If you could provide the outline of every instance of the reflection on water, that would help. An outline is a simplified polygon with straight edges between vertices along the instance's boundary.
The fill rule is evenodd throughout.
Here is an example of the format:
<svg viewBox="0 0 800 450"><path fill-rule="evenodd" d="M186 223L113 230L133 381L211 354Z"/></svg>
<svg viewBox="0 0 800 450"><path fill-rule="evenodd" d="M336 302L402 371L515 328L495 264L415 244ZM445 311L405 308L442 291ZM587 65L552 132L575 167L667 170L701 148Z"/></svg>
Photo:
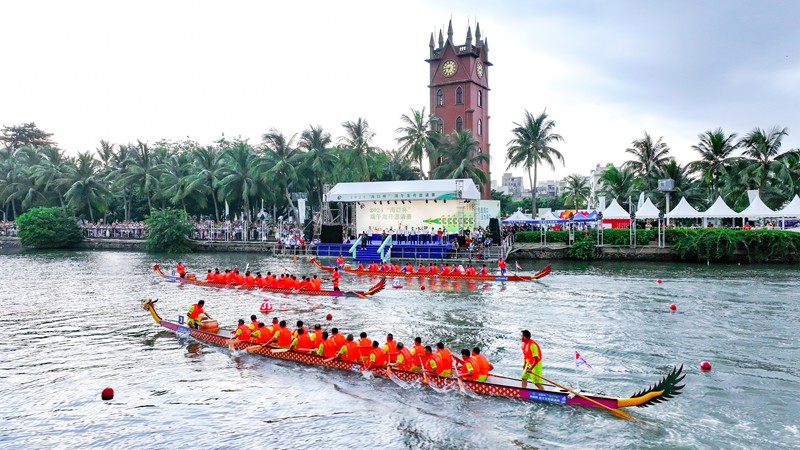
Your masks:
<svg viewBox="0 0 800 450"><path fill-rule="evenodd" d="M407 279L401 289L387 289L371 299L292 296L178 285L155 278L150 255L120 252L18 252L0 255L0 263L8 275L0 286L4 324L0 346L0 415L5 419L0 442L13 446L43 447L127 447L162 448L192 438L192 447L252 447L255 439L282 448L323 444L325 448L535 448L561 446L600 447L720 447L766 448L796 445L800 408L790 395L798 384L800 314L796 294L800 285L797 267L555 262L552 275L534 282L500 284ZM157 327L138 303L142 297L159 298L158 311L172 321L202 298L210 315L228 327L253 313L267 321L273 317L340 328L347 333L365 332L380 342L389 331L406 343L418 335L427 343L446 342L454 351L479 345L501 375L518 376L520 371L519 330L530 329L541 345L548 378L617 396L626 396L653 383L675 364L687 364L686 393L671 402L632 411L641 421L621 421L602 411L475 396L362 373L296 365L177 338ZM181 258L190 270L202 273L209 267L243 266L276 272L286 267L299 273L315 273L312 265L247 254L205 254ZM373 277L346 277L342 287L360 289L373 285ZM574 351L579 350L595 369L575 374ZM108 385L117 391L113 402L101 402L99 392ZM268 315L257 312L263 298L269 298L276 311ZM697 368L700 361L711 360L715 370L702 374ZM668 304L677 303L678 312L669 312ZM167 268L176 261L161 260Z"/></svg>

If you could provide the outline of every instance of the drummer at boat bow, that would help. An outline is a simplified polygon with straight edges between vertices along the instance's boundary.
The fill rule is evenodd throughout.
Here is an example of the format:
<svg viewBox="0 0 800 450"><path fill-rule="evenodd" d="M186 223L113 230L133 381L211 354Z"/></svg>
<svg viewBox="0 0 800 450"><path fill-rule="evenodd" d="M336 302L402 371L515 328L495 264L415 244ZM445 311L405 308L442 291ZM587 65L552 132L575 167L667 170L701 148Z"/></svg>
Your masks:
<svg viewBox="0 0 800 450"><path fill-rule="evenodd" d="M199 329L199 325L201 321L207 319L211 319L209 315L205 312L203 308L205 301L201 300L197 303L192 305L189 309L187 315L188 318L187 323L192 328Z"/></svg>

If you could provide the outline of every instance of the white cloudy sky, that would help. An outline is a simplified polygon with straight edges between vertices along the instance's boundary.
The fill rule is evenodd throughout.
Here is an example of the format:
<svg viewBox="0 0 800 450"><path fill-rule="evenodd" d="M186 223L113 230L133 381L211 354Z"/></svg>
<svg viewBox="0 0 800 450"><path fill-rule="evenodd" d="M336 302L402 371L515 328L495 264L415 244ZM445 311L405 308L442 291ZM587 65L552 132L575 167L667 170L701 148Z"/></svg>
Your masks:
<svg viewBox="0 0 800 450"><path fill-rule="evenodd" d="M503 2L451 1L423 2L328 1L280 2L139 1L135 2L33 1L5 2L0 9L3 66L0 72L0 126L34 121L70 153L96 148L100 138L117 143L191 138L205 145L221 135L245 137L256 143L271 126L289 135L320 124L335 137L342 135L341 122L364 116L377 133L376 145L393 149L400 115L428 104L428 39L452 17L456 42L463 42L467 25L479 21L490 46L490 127L493 178L498 179L506 169L505 150L514 121L521 121L526 109L537 114L546 108L566 142L557 147L566 157L566 166L542 173L545 179L572 173L587 173L594 165L626 161L625 147L645 131L656 137L663 136L680 162L690 161L698 132L717 127L742 135L755 127L788 126L784 149L800 147L800 25L800 3L789 1L556 1Z"/></svg>

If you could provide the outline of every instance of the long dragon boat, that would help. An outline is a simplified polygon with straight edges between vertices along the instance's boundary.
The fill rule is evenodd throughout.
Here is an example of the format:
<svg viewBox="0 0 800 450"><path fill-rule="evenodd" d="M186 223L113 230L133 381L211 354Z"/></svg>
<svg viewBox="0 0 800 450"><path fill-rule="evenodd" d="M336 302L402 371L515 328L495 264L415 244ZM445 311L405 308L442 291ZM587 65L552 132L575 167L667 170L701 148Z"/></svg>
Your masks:
<svg viewBox="0 0 800 450"><path fill-rule="evenodd" d="M362 275L369 275L385 277L403 277L426 278L432 278L444 280L463 280L486 281L498 281L502 282L509 281L528 281L538 279L548 275L551 271L551 264L535 274L531 275L469 275L461 274L457 275L445 274L438 274L411 272L394 272L361 270L355 269L345 264L340 270L348 273ZM314 258L308 260L319 269L329 272L333 271L335 267L323 266Z"/></svg>
<svg viewBox="0 0 800 450"><path fill-rule="evenodd" d="M680 394L684 385L679 384L685 376L682 372L683 366L674 368L658 382L651 387L642 390L627 398L616 398L603 395L581 392L579 396L564 390L548 389L539 390L531 383L532 387L522 388L521 380L489 375L485 383L438 376L378 367L366 369L363 364L336 359L328 359L313 354L291 350L263 347L253 350L251 346L251 353L270 358L286 360L308 365L321 366L347 371L357 371L370 370L376 377L396 377L407 382L418 382L442 388L459 389L481 395L523 399L540 402L590 407L602 407L614 410L629 407L645 407L666 401ZM149 311L157 324L175 333L180 337L190 337L198 341L223 347L228 346L231 334L229 329L212 332L190 328L184 325L162 319L155 310L154 303L158 300L142 299L141 303L144 310ZM248 350L250 343L236 340L233 345L236 350Z"/></svg>
<svg viewBox="0 0 800 450"><path fill-rule="evenodd" d="M278 288L233 284L219 283L206 281L187 276L185 278L175 275L165 274L158 264L154 264L153 268L161 277L170 281L201 286L221 288L227 288L243 290L258 290L268 292L291 294L316 295L340 297L343 296L364 298L379 292L385 288L386 283L386 279L382 278L372 287L364 291L356 291L352 290L346 291L327 290L323 289L319 290L300 290L289 288Z"/></svg>

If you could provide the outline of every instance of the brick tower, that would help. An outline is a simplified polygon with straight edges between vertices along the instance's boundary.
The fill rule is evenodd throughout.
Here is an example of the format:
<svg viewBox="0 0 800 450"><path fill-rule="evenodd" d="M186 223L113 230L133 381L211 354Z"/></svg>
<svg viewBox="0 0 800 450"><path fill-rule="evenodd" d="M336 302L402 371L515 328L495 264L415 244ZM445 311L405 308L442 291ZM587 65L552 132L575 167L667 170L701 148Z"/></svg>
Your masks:
<svg viewBox="0 0 800 450"><path fill-rule="evenodd" d="M481 38L480 26L476 23L475 40L468 25L466 40L463 45L458 45L453 42L452 19L448 26L446 41L440 29L437 48L432 32L429 43L430 55L426 61L430 66L430 111L440 119L439 131L446 135L456 131L471 130L475 140L479 143L478 151L490 155L489 141L488 88L488 67L492 65L488 60L488 41ZM489 183L481 187L482 198L491 199L491 191ZM489 174L489 164L483 164L481 168Z"/></svg>

